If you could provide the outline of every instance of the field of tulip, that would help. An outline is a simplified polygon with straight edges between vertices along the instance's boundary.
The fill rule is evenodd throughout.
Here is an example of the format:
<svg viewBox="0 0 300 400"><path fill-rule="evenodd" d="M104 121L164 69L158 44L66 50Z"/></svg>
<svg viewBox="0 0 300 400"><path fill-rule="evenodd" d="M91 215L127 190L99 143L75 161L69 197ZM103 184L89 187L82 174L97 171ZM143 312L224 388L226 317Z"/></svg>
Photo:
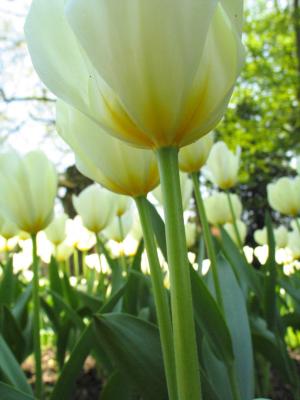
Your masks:
<svg viewBox="0 0 300 400"><path fill-rule="evenodd" d="M72 198L73 215L58 198L59 174L45 152L37 150L21 154L14 150L1 151L0 159L0 400L300 400L300 156L296 161L293 175L270 180L264 189L270 209L265 209L263 228L253 231L247 222L249 213L239 195L242 152L216 137L215 129L225 112L245 59L245 51L241 41L243 2L239 0L204 1L200 0L103 1L97 0L33 0L25 25L25 34L32 62L41 80L56 97L56 125L58 133L75 154L77 170L92 182ZM281 215L283 224L276 223Z"/></svg>

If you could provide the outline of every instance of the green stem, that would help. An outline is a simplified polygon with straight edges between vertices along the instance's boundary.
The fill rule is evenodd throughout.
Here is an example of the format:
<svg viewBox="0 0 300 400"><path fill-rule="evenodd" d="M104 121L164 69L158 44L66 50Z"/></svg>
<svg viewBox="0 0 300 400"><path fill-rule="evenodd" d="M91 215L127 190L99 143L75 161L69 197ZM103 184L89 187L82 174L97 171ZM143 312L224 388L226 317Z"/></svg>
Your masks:
<svg viewBox="0 0 300 400"><path fill-rule="evenodd" d="M137 197L135 200L139 215L144 237L145 245L149 262L153 291L157 314L158 323L161 341L166 375L169 397L170 400L174 400L178 399L177 392L174 349L172 335L172 326L167 294L163 281L163 276L157 253L157 248L151 227L151 219L148 210L148 206L145 197Z"/></svg>
<svg viewBox="0 0 300 400"><path fill-rule="evenodd" d="M120 261L121 259L121 264L123 271L127 271L127 264L124 249L123 242L125 238L124 235L124 231L121 216L118 216L118 218L119 230L122 241L120 242L121 250Z"/></svg>
<svg viewBox="0 0 300 400"><path fill-rule="evenodd" d="M179 177L178 160L178 149L169 147L158 149L157 154L163 199L166 233L168 260L170 279L171 304L172 314L176 372L177 380L178 396L180 400L202 400L198 359L194 320L189 265L187 255L187 251L183 217L183 212Z"/></svg>
<svg viewBox="0 0 300 400"><path fill-rule="evenodd" d="M217 260L214 246L211 233L207 219L204 205L201 193L199 187L199 183L197 173L193 173L192 177L195 197L196 203L200 218L203 231L204 240L207 248L208 255L210 259L216 296L218 303L222 310L224 309L222 296L219 279L217 267Z"/></svg>
<svg viewBox="0 0 300 400"><path fill-rule="evenodd" d="M79 281L80 276L79 261L79 256L77 248L75 248L74 251L73 255L74 269L74 275Z"/></svg>
<svg viewBox="0 0 300 400"><path fill-rule="evenodd" d="M234 364L230 365L232 366L227 366L227 371L230 383L233 399L234 400L240 400L240 394L236 376L236 372L234 366Z"/></svg>
<svg viewBox="0 0 300 400"><path fill-rule="evenodd" d="M32 237L32 255L33 261L32 265L33 273L33 307L34 305L33 314L33 336L34 346L35 368L35 393L37 398L40 399L42 398L43 389L42 376L41 353L40 325L40 311L39 288L39 269L37 251L37 242L35 233Z"/></svg>
<svg viewBox="0 0 300 400"><path fill-rule="evenodd" d="M243 251L243 243L241 239L240 233L239 233L236 221L236 217L234 211L232 202L230 194L227 190L226 193L230 210L232 217L232 221L235 233L238 243L239 246L242 251Z"/></svg>

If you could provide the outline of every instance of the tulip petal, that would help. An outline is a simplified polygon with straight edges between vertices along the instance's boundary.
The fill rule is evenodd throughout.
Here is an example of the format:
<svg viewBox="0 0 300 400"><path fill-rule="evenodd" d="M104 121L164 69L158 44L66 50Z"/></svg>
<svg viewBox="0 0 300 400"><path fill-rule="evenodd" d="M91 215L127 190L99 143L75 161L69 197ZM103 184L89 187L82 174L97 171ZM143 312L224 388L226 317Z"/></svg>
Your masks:
<svg viewBox="0 0 300 400"><path fill-rule="evenodd" d="M83 114L64 103L60 100L57 105L57 123L59 133L75 152L79 169L87 176L110 189L118 193L135 196L142 195L153 189L158 184L158 171L154 153L148 150L137 149L109 135L105 132L94 122Z"/></svg>
<svg viewBox="0 0 300 400"><path fill-rule="evenodd" d="M69 0L66 4L66 13L68 20L78 39L97 71L117 94L130 117L141 130L154 138L155 146L165 145L172 142L175 125L182 110L190 87L197 72L204 48L207 34L217 1L177 0L153 0L149 1L131 0L109 0Z"/></svg>
<svg viewBox="0 0 300 400"><path fill-rule="evenodd" d="M41 78L47 87L57 96L72 104L80 109L86 109L86 100L88 96L88 83L89 75L77 41L64 16L64 6L65 0L33 0L25 25L25 33L31 57L35 68Z"/></svg>

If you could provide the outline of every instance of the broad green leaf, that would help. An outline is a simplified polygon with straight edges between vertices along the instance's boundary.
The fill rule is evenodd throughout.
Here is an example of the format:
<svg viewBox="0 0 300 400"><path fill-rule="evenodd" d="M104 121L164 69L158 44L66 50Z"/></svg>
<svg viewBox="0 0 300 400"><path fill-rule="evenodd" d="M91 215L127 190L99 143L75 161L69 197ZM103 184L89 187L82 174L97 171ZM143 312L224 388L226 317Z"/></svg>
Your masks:
<svg viewBox="0 0 300 400"><path fill-rule="evenodd" d="M109 378L101 394L101 400L139 400L139 395L135 394L133 389L128 385L128 380L118 372L114 372Z"/></svg>
<svg viewBox="0 0 300 400"><path fill-rule="evenodd" d="M30 282L26 288L17 299L14 306L12 310L12 314L13 314L17 321L20 321L32 296L32 285Z"/></svg>
<svg viewBox="0 0 300 400"><path fill-rule="evenodd" d="M192 294L193 296L194 310L196 322L209 343L217 358L229 365L234 362L234 357L232 343L230 333L225 320L218 305L205 284L197 273L196 273L192 267L190 268L191 274Z"/></svg>
<svg viewBox="0 0 300 400"><path fill-rule="evenodd" d="M297 380L297 375L293 364L288 355L284 342L279 338L270 330L268 328L266 322L262 319L257 317L251 319L252 336L253 340L254 348L255 352L262 354L281 375L285 380L291 384L295 384Z"/></svg>
<svg viewBox="0 0 300 400"><path fill-rule="evenodd" d="M58 305L66 312L66 314L70 320L74 323L74 325L80 328L81 330L84 326L84 324L81 318L80 317L74 309L68 304L66 302L60 295L50 290L49 291L56 300Z"/></svg>
<svg viewBox="0 0 300 400"><path fill-rule="evenodd" d="M55 386L50 398L51 400L55 400L68 399L75 385L76 379L84 362L90 351L93 344L94 335L92 329L89 327L84 330L79 339L72 352L68 361L63 368L62 372Z"/></svg>
<svg viewBox="0 0 300 400"><path fill-rule="evenodd" d="M0 368L2 372L7 378L12 385L19 390L31 395L32 393L31 387L29 385L23 372L13 354L7 345L1 334L0 334Z"/></svg>
<svg viewBox="0 0 300 400"><path fill-rule="evenodd" d="M247 262L245 258L224 228L221 229L222 241L222 250L227 260L231 265L235 274L236 278L240 285L246 297L247 297L249 287L260 299L263 294L263 289L258 272L250 265Z"/></svg>
<svg viewBox="0 0 300 400"><path fill-rule="evenodd" d="M94 349L96 353L96 357L100 352L100 360L102 357L102 350L97 344L92 326L90 323L82 332L74 348L71 352L69 359L65 364L56 384L50 398L52 400L57 400L68 399L70 396L74 387L75 381L79 374L83 364L88 354ZM108 300L99 311L102 312L111 312L124 293L126 283L121 289L108 299Z"/></svg>
<svg viewBox="0 0 300 400"><path fill-rule="evenodd" d="M144 400L163 400L167 399L166 387L161 349L160 345L159 332L156 326L138 318L125 314L104 314L95 318L95 328L97 337L99 342L103 347L121 374L127 378L128 382L135 386Z"/></svg>
<svg viewBox="0 0 300 400"><path fill-rule="evenodd" d="M2 382L0 382L0 399L7 400L35 400L33 396L23 391L21 391L13 387Z"/></svg>
<svg viewBox="0 0 300 400"><path fill-rule="evenodd" d="M249 400L253 398L254 394L254 381L253 358L252 342L248 317L247 310L243 293L237 281L229 263L221 256L219 256L217 262L225 313L225 317L231 336L235 360L235 368L242 399ZM214 381L208 370L207 374L212 380L213 386L217 391L218 383ZM212 280L210 275L210 288L213 288ZM218 392L219 395L223 394Z"/></svg>
<svg viewBox="0 0 300 400"><path fill-rule="evenodd" d="M15 282L15 278L13 272L13 263L12 258L9 258L7 263L5 264L3 273L2 278L0 284L0 304L9 306L12 302L14 297Z"/></svg>
<svg viewBox="0 0 300 400"><path fill-rule="evenodd" d="M25 340L18 324L16 320L9 309L4 305L1 309L1 319L0 330L2 335L10 349L13 353L20 364L26 355L25 350Z"/></svg>

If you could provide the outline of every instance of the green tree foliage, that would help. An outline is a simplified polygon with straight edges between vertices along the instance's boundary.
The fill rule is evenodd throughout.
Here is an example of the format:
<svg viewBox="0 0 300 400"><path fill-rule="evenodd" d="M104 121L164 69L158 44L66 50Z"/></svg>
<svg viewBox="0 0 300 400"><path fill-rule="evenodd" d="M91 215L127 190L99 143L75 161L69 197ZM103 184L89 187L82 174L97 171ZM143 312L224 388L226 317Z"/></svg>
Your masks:
<svg viewBox="0 0 300 400"><path fill-rule="evenodd" d="M297 55L297 44L296 25L299 26L299 16L297 0L292 4L281 1L279 6L277 2L255 2L246 12L244 42L246 49L246 62L231 101L230 105L223 122L218 129L218 137L228 143L230 147L234 148L239 145L242 151L242 161L240 179L242 183L240 190L244 205L249 211L248 217L254 229L263 224L263 214L267 207L266 194L266 184L275 178L285 175L291 175L295 173L290 166L290 161L293 156L300 153L300 122L299 103L300 99L299 70L299 61Z"/></svg>

